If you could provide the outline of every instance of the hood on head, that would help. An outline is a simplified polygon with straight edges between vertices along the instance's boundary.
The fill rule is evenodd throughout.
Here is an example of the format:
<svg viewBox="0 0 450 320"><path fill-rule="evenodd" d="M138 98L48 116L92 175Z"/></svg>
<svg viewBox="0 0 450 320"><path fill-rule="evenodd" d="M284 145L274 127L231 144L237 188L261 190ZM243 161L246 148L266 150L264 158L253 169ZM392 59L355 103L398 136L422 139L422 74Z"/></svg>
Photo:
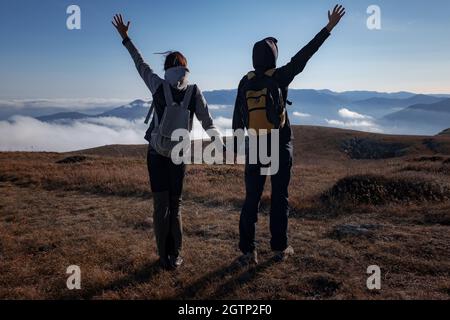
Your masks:
<svg viewBox="0 0 450 320"><path fill-rule="evenodd" d="M188 85L188 81L189 69L185 67L174 67L167 70L166 69L165 76L165 80L173 87L180 90L185 90Z"/></svg>
<svg viewBox="0 0 450 320"><path fill-rule="evenodd" d="M278 56L277 39L273 38L274 37L269 37L258 42L254 45L253 52L253 65L256 71L266 71L275 68Z"/></svg>

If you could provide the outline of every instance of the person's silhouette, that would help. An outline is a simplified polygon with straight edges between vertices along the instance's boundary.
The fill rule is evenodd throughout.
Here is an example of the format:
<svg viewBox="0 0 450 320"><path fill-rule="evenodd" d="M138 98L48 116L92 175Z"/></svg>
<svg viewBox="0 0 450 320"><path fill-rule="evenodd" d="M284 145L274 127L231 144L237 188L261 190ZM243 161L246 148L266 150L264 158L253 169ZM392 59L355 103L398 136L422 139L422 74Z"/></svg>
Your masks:
<svg viewBox="0 0 450 320"><path fill-rule="evenodd" d="M155 138L160 130L160 124L169 122L179 123L175 117L179 114L187 114L188 118L183 124L187 125L187 129L192 130L194 115L200 121L205 131L224 145L220 134L214 125L213 120L209 112L207 102L198 86L189 84L188 79L190 71L187 67L188 63L184 55L179 52L167 52L164 67L165 74L163 79L157 75L143 59L136 47L128 36L130 22L124 23L122 15L118 14L114 16L113 24L122 38L123 44L129 52L140 75L153 96L152 107L147 119L148 121L153 110L153 118L145 137L149 142L147 162L154 207L153 217L154 229L160 262L163 267L172 269L181 266L183 262L182 256L182 242L183 238L181 212L182 193L186 167L185 163L180 164L173 161L159 145ZM169 117L167 109L178 110ZM175 102L180 107L172 109Z"/></svg>
<svg viewBox="0 0 450 320"><path fill-rule="evenodd" d="M272 37L261 40L254 45L253 54L253 65L255 70L244 77L239 85L233 116L233 130L244 129L254 129L259 139L268 137L269 143L270 130L279 129L279 172L271 176L272 190L270 216L271 246L277 260L284 260L295 252L288 242L288 187L290 182L293 150L291 128L286 110L286 106L289 86L296 76L302 72L310 58L314 55L329 36L331 32L345 14L345 7L336 5L332 12L328 12L329 23L303 48L284 66L276 68L278 53L277 40ZM247 161L245 171L246 197L241 213L239 229L240 233L239 247L243 254L241 261L245 263L257 263L257 256L255 240L255 231L259 205L266 178L261 172L262 163L249 164L247 152ZM269 134L266 136L258 134L263 129L268 130ZM269 112L269 108L278 112L273 117L274 112Z"/></svg>

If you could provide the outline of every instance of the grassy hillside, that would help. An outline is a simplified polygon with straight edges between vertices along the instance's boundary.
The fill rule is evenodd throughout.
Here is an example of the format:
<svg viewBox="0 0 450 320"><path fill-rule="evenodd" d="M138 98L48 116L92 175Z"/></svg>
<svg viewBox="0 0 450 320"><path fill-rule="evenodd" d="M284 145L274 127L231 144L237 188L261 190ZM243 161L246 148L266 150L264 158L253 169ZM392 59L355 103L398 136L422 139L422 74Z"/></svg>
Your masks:
<svg viewBox="0 0 450 320"><path fill-rule="evenodd" d="M295 158L290 195L291 208L290 240L297 253L293 259L283 264L274 263L269 247L268 212L270 189L269 182L264 193L257 236L260 248L261 264L252 270L240 267L234 262L239 254L237 247L239 211L244 197L243 166L222 166L190 165L187 174L184 198L185 255L186 264L181 270L170 273L158 269L152 226L152 209L145 159L147 146L109 146L65 154L51 153L0 153L0 187L3 196L0 200L0 298L41 298L113 299L124 298L157 299L240 298L325 299L402 299L421 298L448 299L450 292L450 137L388 136L320 127L295 127ZM82 270L82 291L68 291L65 286L67 265L78 264ZM367 266L377 264L383 272L382 291L373 292L366 290Z"/></svg>

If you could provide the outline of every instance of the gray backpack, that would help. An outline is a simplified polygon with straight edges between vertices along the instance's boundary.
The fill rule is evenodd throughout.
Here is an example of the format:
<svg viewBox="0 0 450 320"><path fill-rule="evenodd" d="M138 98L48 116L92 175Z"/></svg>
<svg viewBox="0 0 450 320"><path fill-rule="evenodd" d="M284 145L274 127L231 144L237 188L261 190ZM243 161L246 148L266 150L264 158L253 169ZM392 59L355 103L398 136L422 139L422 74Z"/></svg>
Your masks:
<svg viewBox="0 0 450 320"><path fill-rule="evenodd" d="M192 85L188 86L183 100L181 103L174 102L170 86L167 81L162 82L166 105L162 118L163 119L159 119L157 114L154 110L154 103L152 105L146 120L146 124L153 113L154 113L154 120L153 118L154 125L149 138L151 147L159 154L166 157L171 157L171 153L174 147L181 142L177 141L172 141L172 135L175 130L180 129L189 130L190 114L189 105L193 92L194 86ZM183 137L184 139L189 138L189 136Z"/></svg>

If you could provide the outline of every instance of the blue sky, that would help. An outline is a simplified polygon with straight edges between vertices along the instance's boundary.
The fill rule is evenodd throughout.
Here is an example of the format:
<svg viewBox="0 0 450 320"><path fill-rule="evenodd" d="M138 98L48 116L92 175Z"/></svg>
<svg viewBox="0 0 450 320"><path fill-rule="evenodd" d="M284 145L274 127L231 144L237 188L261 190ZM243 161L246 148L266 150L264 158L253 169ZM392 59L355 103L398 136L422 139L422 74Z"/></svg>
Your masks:
<svg viewBox="0 0 450 320"><path fill-rule="evenodd" d="M200 0L178 1L58 0L31 1L27 0L1 0L0 36L2 40L0 55L0 99L68 98L149 98L149 93L138 77L133 65L110 22L114 13L121 12L132 22L130 35L147 60L160 73L162 69L162 58L151 53L173 49L181 50L188 58L192 74L191 81L198 83L203 90L234 88L245 73L251 69L251 50L254 42L266 36L275 36L279 39L280 55L279 64L285 63L327 23L326 13L337 1L261 0ZM347 0L342 2L347 8L347 15L323 47L293 84L292 88L327 88L338 91L363 89L383 91L411 91L427 93L450 93L450 18L450 2L446 0L420 1L390 0ZM380 5L382 12L382 30L371 31L366 28L366 8L372 4ZM66 28L66 9L71 3L81 6L82 29L70 31Z"/></svg>

